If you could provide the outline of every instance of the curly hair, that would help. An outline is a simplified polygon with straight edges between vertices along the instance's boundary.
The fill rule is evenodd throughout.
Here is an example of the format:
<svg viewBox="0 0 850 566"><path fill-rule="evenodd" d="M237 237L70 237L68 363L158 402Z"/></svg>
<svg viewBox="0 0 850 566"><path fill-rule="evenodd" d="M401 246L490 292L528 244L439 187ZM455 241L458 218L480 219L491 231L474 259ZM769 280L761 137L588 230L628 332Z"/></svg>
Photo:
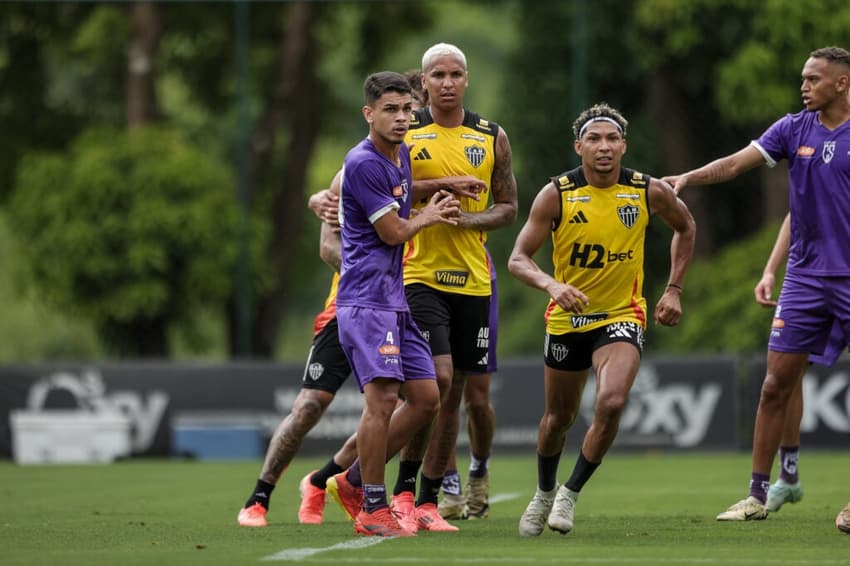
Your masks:
<svg viewBox="0 0 850 566"><path fill-rule="evenodd" d="M587 123L603 118L611 121L618 125L621 130L623 136L625 138L628 122L619 111L610 106L606 102L601 102L583 111L574 122L572 127L576 140L579 140L582 129Z"/></svg>

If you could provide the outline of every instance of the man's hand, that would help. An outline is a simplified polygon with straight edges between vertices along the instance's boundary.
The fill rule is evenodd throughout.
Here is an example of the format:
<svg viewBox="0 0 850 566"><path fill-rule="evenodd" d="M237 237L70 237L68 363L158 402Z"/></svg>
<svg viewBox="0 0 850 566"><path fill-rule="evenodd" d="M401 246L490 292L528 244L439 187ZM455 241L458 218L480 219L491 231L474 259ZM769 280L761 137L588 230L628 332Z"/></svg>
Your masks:
<svg viewBox="0 0 850 566"><path fill-rule="evenodd" d="M656 323L666 326L676 326L681 318L682 311L680 299L680 291L674 288L668 287L656 305L654 313L654 319Z"/></svg>
<svg viewBox="0 0 850 566"><path fill-rule="evenodd" d="M754 293L756 302L766 308L777 306L777 301L771 299L772 291L775 280L774 274L768 273L764 273L754 289Z"/></svg>
<svg viewBox="0 0 850 566"><path fill-rule="evenodd" d="M439 223L444 223L453 225L457 225L457 218L460 213L460 203L452 194L446 191L437 191L431 198L428 204L417 211L416 220L423 226L428 226Z"/></svg>
<svg viewBox="0 0 850 566"><path fill-rule="evenodd" d="M578 314L584 311L584 307L589 306L589 300L586 295L572 285L558 282L554 282L547 289L552 299L563 309L568 312L572 312Z"/></svg>
<svg viewBox="0 0 850 566"><path fill-rule="evenodd" d="M308 204L309 207L320 220L329 224L333 227L339 227L338 213L339 199L338 195L327 189L316 192L310 198Z"/></svg>
<svg viewBox="0 0 850 566"><path fill-rule="evenodd" d="M671 185L675 194L678 196L683 189L687 186L687 177L684 175L675 175L671 176L664 176L661 180Z"/></svg>

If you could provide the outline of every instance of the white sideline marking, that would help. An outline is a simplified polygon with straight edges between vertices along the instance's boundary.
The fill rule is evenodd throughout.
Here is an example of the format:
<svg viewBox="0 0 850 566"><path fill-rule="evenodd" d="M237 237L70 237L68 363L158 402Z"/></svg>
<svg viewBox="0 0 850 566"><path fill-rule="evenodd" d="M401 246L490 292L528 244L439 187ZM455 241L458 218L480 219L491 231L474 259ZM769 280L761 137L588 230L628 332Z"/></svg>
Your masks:
<svg viewBox="0 0 850 566"><path fill-rule="evenodd" d="M378 544L393 537L378 537L363 537L335 544L329 547L317 548L297 548L287 549L271 555L262 558L263 561L299 561L320 553L337 550L355 549L364 548Z"/></svg>
<svg viewBox="0 0 850 566"><path fill-rule="evenodd" d="M519 493L504 493L502 494L495 494L489 498L489 503L498 503L512 500L517 498L522 495Z"/></svg>

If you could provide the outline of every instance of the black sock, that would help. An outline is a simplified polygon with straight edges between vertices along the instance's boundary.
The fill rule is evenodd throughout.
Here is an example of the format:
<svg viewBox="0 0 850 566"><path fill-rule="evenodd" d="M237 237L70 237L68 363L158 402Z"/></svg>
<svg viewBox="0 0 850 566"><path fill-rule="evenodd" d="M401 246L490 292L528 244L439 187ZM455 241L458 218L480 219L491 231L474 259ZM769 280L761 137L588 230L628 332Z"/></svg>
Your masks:
<svg viewBox="0 0 850 566"><path fill-rule="evenodd" d="M437 504L439 492L442 482L442 477L438 478L427 478L423 473L420 477L420 491L419 496L416 501L416 507L426 503L430 503Z"/></svg>
<svg viewBox="0 0 850 566"><path fill-rule="evenodd" d="M575 466L569 479L564 485L572 491L578 493L589 479L602 462L593 463L588 461L580 450Z"/></svg>
<svg viewBox="0 0 850 566"><path fill-rule="evenodd" d="M538 488L543 491L547 492L551 491L556 487L557 479L557 472L561 453L559 452L551 456L544 456L538 453L537 455L538 465Z"/></svg>
<svg viewBox="0 0 850 566"><path fill-rule="evenodd" d="M416 493L416 477L423 461L412 461L400 460L399 465L399 470L397 480L393 490L393 495L397 495L405 491Z"/></svg>
<svg viewBox="0 0 850 566"><path fill-rule="evenodd" d="M245 507L249 507L256 503L258 503L268 510L270 503L270 498L275 486L260 479L258 479L253 493L246 502Z"/></svg>
<svg viewBox="0 0 850 566"><path fill-rule="evenodd" d="M311 484L320 489L325 489L327 480L331 477L342 472L345 469L340 466L331 458L322 468L313 473L310 480Z"/></svg>

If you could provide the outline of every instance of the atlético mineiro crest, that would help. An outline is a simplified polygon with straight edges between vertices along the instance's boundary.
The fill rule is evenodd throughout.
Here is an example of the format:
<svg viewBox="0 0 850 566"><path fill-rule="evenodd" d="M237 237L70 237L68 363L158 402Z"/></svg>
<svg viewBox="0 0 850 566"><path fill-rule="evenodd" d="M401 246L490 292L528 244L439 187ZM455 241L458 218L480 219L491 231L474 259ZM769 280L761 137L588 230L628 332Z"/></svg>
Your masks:
<svg viewBox="0 0 850 566"><path fill-rule="evenodd" d="M829 163L832 159L834 155L835 151L836 141L825 141L822 152L822 156L824 163Z"/></svg>
<svg viewBox="0 0 850 566"><path fill-rule="evenodd" d="M484 148L480 146L475 145L473 146L468 146L464 148L464 151L467 159L473 167L477 168L483 163L486 153Z"/></svg>
<svg viewBox="0 0 850 566"><path fill-rule="evenodd" d="M627 228L631 229L635 224L639 216L639 207L632 205L625 205L617 208L617 213L620 220Z"/></svg>

